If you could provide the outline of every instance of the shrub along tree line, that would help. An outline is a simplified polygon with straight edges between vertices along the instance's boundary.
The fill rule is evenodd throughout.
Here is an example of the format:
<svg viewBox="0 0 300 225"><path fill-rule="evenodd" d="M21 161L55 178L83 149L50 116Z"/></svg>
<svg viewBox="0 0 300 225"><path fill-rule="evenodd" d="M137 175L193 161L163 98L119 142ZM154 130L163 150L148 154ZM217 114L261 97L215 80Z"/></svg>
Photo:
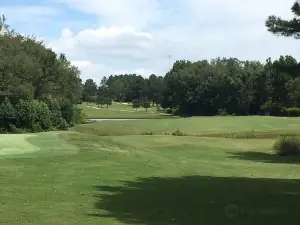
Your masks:
<svg viewBox="0 0 300 225"><path fill-rule="evenodd" d="M0 130L14 132L19 130L26 130L36 132L57 129L64 129L77 123L81 123L84 119L84 115L75 105L80 101L82 94L82 82L80 78L80 71L67 60L64 54L58 56L50 49L46 48L43 42L37 40L32 36L24 36L12 31L5 22L5 17L0 18L0 111Z"/></svg>

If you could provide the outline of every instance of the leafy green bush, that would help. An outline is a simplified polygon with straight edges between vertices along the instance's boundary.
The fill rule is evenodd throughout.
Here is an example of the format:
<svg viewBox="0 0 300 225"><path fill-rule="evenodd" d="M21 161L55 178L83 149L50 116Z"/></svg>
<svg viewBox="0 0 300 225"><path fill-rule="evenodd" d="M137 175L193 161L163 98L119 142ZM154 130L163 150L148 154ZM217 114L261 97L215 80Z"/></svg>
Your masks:
<svg viewBox="0 0 300 225"><path fill-rule="evenodd" d="M172 132L172 135L175 136L186 136L186 134L185 134L178 129L176 131Z"/></svg>
<svg viewBox="0 0 300 225"><path fill-rule="evenodd" d="M17 116L18 126L25 128L27 128L31 130L37 122L38 118L38 112L39 104L37 100L32 100L26 101L21 99L17 104L16 106Z"/></svg>
<svg viewBox="0 0 300 225"><path fill-rule="evenodd" d="M74 116L73 121L75 124L80 124L87 123L87 115L82 112L82 109L78 108L79 107L75 107L73 108L74 112Z"/></svg>
<svg viewBox="0 0 300 225"><path fill-rule="evenodd" d="M157 112L160 112L161 110L159 103L158 105L157 103L156 108Z"/></svg>
<svg viewBox="0 0 300 225"><path fill-rule="evenodd" d="M277 116L285 116L285 117L289 116L288 108L283 107L281 108L280 109L279 113L275 114L276 113L272 113L272 115Z"/></svg>
<svg viewBox="0 0 300 225"><path fill-rule="evenodd" d="M86 117L83 113L82 110L70 104L66 104L62 107L60 107L59 103L56 99L50 98L44 98L43 101L33 100L24 100L20 99L18 103L15 105L16 119L16 123L10 123L18 127L29 130L33 132L50 131L48 130L62 129L64 130L71 126L75 124L80 124L86 122Z"/></svg>
<svg viewBox="0 0 300 225"><path fill-rule="evenodd" d="M48 106L45 102L36 100L31 100L25 101L21 99L15 106L17 114L17 125L20 127L31 130L34 132L46 131L50 130L52 126L51 117L51 112Z"/></svg>
<svg viewBox="0 0 300 225"><path fill-rule="evenodd" d="M180 107L179 106L175 106L177 107L172 108L172 114L175 115L179 115L180 113Z"/></svg>
<svg viewBox="0 0 300 225"><path fill-rule="evenodd" d="M288 116L288 114L287 109L282 106L282 105L272 101L271 99L270 99L263 104L262 104L260 108L263 113L266 114L273 116Z"/></svg>
<svg viewBox="0 0 300 225"><path fill-rule="evenodd" d="M171 108L168 108L166 111L167 114L172 114L173 112Z"/></svg>
<svg viewBox="0 0 300 225"><path fill-rule="evenodd" d="M132 102L132 108L139 108L141 105L141 103L139 99L133 99Z"/></svg>
<svg viewBox="0 0 300 225"><path fill-rule="evenodd" d="M17 128L14 124L9 124L8 127L8 132L10 133L17 134L19 132Z"/></svg>
<svg viewBox="0 0 300 225"><path fill-rule="evenodd" d="M142 105L146 110L147 113L148 108L152 107L151 106L150 102L146 99L142 102Z"/></svg>
<svg viewBox="0 0 300 225"><path fill-rule="evenodd" d="M62 118L69 124L71 124L73 122L74 118L74 106L70 104L66 104L61 107Z"/></svg>
<svg viewBox="0 0 300 225"><path fill-rule="evenodd" d="M142 132L141 135L154 135L154 132L150 131L151 132Z"/></svg>
<svg viewBox="0 0 300 225"><path fill-rule="evenodd" d="M30 128L32 123L33 116L32 115L32 109L31 105L29 101L25 101L22 99L20 99L18 103L17 103L15 107L16 109L17 122L18 126L26 128Z"/></svg>
<svg viewBox="0 0 300 225"><path fill-rule="evenodd" d="M7 130L3 128L0 128L0 134L7 134Z"/></svg>
<svg viewBox="0 0 300 225"><path fill-rule="evenodd" d="M8 98L5 98L4 102L1 103L0 108L0 125L7 129L9 124L15 124L16 122L16 111L15 109L11 103Z"/></svg>
<svg viewBox="0 0 300 225"><path fill-rule="evenodd" d="M97 96L90 96L90 101L94 103L96 103L97 100Z"/></svg>
<svg viewBox="0 0 300 225"><path fill-rule="evenodd" d="M52 127L56 128L57 130L61 125L62 117L61 108L59 102L57 100L50 97L47 98L43 100L47 103L47 104L51 113L50 116Z"/></svg>
<svg viewBox="0 0 300 225"><path fill-rule="evenodd" d="M300 138L298 137L294 137L286 136L281 138L275 142L273 147L276 152L277 155L282 156L296 155L300 155Z"/></svg>
<svg viewBox="0 0 300 225"><path fill-rule="evenodd" d="M51 112L48 107L48 105L44 102L40 101L36 103L36 109L35 107L36 113L36 123L40 124L42 130L47 131L51 129L51 124L52 126L51 119Z"/></svg>
<svg viewBox="0 0 300 225"><path fill-rule="evenodd" d="M108 106L111 106L112 104L112 98L109 96L105 96L105 103L108 109Z"/></svg>
<svg viewBox="0 0 300 225"><path fill-rule="evenodd" d="M70 105L65 105L61 108L62 112L62 118L67 122L68 126L73 126L76 124L86 123L86 115L81 111L83 110L73 105L69 104ZM62 124L62 127L66 126L64 125L66 124Z"/></svg>
<svg viewBox="0 0 300 225"><path fill-rule="evenodd" d="M69 125L66 120L62 118L62 120L59 127L60 130L67 130L69 127Z"/></svg>
<svg viewBox="0 0 300 225"><path fill-rule="evenodd" d="M227 116L228 114L226 108L222 109L219 109L218 111L218 115L223 116Z"/></svg>
<svg viewBox="0 0 300 225"><path fill-rule="evenodd" d="M34 124L32 124L31 128L31 132L36 133L44 131L43 130L40 124L36 123Z"/></svg>
<svg viewBox="0 0 300 225"><path fill-rule="evenodd" d="M286 109L287 111L288 116L293 117L299 117L300 115L300 108L288 108Z"/></svg>
<svg viewBox="0 0 300 225"><path fill-rule="evenodd" d="M105 100L105 96L103 95L98 95L97 98L96 102L98 106L99 109L100 105L102 108L103 106L104 105L106 101Z"/></svg>

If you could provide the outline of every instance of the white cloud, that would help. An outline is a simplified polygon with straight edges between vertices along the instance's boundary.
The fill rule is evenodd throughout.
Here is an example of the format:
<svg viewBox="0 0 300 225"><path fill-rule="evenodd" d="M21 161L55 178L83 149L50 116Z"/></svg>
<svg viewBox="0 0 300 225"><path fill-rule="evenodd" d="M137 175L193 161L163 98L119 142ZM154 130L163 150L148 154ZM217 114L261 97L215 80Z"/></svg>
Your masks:
<svg viewBox="0 0 300 225"><path fill-rule="evenodd" d="M198 18L206 18L211 17L211 20L216 20L234 18L238 21L240 19L251 21L259 20L263 18L266 19L267 15L274 14L281 16L290 16L291 14L290 9L295 0L284 0L286 1L278 0L266 0L262 1L258 0L246 0L242 1L238 0L229 0L225 1L221 0L212 0L208 1L204 0L183 0L183 6L187 8L191 13L196 13ZM225 14L229 17L224 17Z"/></svg>
<svg viewBox="0 0 300 225"><path fill-rule="evenodd" d="M104 58L117 58L138 59L149 56L141 54L148 50L150 45L152 41L152 35L148 33L144 32L140 32L136 31L133 27L115 27L101 27L98 29L87 29L80 32L76 34L74 34L68 29L63 30L62 33L61 38L54 40L49 43L53 50L60 52L64 52L68 55L72 57L84 56L86 60L94 62L97 60Z"/></svg>
<svg viewBox="0 0 300 225"><path fill-rule="evenodd" d="M152 74L154 73L150 70L148 70L143 68L139 68L135 70L134 69L133 73L144 76L144 77L148 77Z"/></svg>
<svg viewBox="0 0 300 225"><path fill-rule="evenodd" d="M46 6L28 5L24 5L22 6L0 7L0 15L4 14L7 18L9 24L14 23L20 23L24 24L31 23L29 24L38 23L49 22L48 19L55 16L59 14L59 10L58 9Z"/></svg>
<svg viewBox="0 0 300 225"><path fill-rule="evenodd" d="M90 67L88 66L92 65L92 63L88 61L84 60L76 60L78 61L73 61L71 62L72 64L80 69L84 69Z"/></svg>
<svg viewBox="0 0 300 225"><path fill-rule="evenodd" d="M160 21L161 17L159 0L55 0L61 3L64 3L68 5L72 8L80 11L85 13L95 15L101 18L101 23L110 26L122 26L131 25L135 27L145 27L149 23L154 23Z"/></svg>
<svg viewBox="0 0 300 225"><path fill-rule="evenodd" d="M106 66L102 64L93 64L92 62L85 60L74 60L76 61L72 61L72 64L76 66L80 69L82 74L81 75L82 80L91 79L92 79L98 84L99 84L103 76L107 76L114 71L113 70L113 69Z"/></svg>
<svg viewBox="0 0 300 225"><path fill-rule="evenodd" d="M71 62L72 64L76 66L80 69L82 73L81 78L84 80L89 79L93 79L98 85L101 81L102 77L106 76L107 77L111 75L126 74L136 74L141 75L145 77L149 77L152 73L153 72L144 68L139 68L131 70L116 68L109 67L103 64L99 64L93 63L89 61L83 60L76 60Z"/></svg>
<svg viewBox="0 0 300 225"><path fill-rule="evenodd" d="M90 76L96 78L122 72L135 73L147 76L153 73L164 75L169 68L168 55L172 55L171 63L178 59L187 59L192 60L209 59L219 57L236 57L241 59L264 60L269 57L275 58L288 54L300 59L300 50L299 41L289 38L277 37L267 32L265 21L268 16L273 14L288 18L292 16L290 9L295 0L243 0L172 0L166 1L152 0L55 0L62 2L79 11L97 17L98 29L87 28L79 32L75 32L67 28L62 31L60 38L48 42L56 51L65 53L73 60L78 61L85 77Z"/></svg>

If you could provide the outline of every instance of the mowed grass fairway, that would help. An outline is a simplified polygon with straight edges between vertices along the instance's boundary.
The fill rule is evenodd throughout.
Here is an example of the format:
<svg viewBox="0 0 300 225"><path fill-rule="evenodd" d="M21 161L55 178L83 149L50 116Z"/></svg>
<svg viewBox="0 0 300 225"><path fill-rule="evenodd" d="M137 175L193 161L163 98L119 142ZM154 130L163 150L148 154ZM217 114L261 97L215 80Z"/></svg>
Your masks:
<svg viewBox="0 0 300 225"><path fill-rule="evenodd" d="M195 117L175 119L160 119L124 121L102 121L100 126L98 123L94 123L86 125L82 125L75 128L76 131L90 133L100 135L133 135L142 134L146 132L151 132L158 135L162 134L171 133L178 129L186 135L205 135L203 136L212 135L221 136L227 134L235 134L260 133L286 133L295 132L300 134L300 120L297 118L292 118L284 119L286 118L266 117L255 116L243 117L235 117L229 116L227 117Z"/></svg>
<svg viewBox="0 0 300 225"><path fill-rule="evenodd" d="M222 224L234 225L247 224L299 224L298 214L300 202L300 158L280 157L273 155L272 146L274 142L273 135L285 133L298 134L300 127L299 119L292 118L254 117L196 117L181 119L155 119L139 121L106 121L78 126L71 131L20 135L0 135L0 180L1 184L0 203L0 224L98 224L102 225L135 224L217 225ZM217 134L253 132L272 134L261 139L223 138ZM178 129L191 136L162 135L165 132L171 132ZM146 136L137 134L152 131L155 135Z"/></svg>

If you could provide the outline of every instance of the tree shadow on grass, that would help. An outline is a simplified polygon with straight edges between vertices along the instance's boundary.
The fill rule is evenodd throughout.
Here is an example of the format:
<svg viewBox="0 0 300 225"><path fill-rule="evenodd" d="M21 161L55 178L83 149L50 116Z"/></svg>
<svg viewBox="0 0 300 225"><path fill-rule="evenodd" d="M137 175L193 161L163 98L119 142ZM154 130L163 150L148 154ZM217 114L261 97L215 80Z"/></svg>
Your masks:
<svg viewBox="0 0 300 225"><path fill-rule="evenodd" d="M94 186L99 193L96 197L97 201L94 207L98 210L98 214L90 214L90 216L114 218L123 223L128 224L147 224L152 225L156 224L205 225L233 224L265 225L270 224L274 225L279 224L298 224L299 220L298 216L300 203L300 180L258 179L223 177L188 176L190 177L166 178L161 178L157 177L145 178L134 181L125 181L122 186Z"/></svg>
<svg viewBox="0 0 300 225"><path fill-rule="evenodd" d="M275 163L294 164L300 164L300 157L298 156L279 156L275 154L266 153L260 152L253 152L249 151L251 152L246 152L230 153L231 155L230 157L232 158L244 160L249 160L258 162L269 163Z"/></svg>

